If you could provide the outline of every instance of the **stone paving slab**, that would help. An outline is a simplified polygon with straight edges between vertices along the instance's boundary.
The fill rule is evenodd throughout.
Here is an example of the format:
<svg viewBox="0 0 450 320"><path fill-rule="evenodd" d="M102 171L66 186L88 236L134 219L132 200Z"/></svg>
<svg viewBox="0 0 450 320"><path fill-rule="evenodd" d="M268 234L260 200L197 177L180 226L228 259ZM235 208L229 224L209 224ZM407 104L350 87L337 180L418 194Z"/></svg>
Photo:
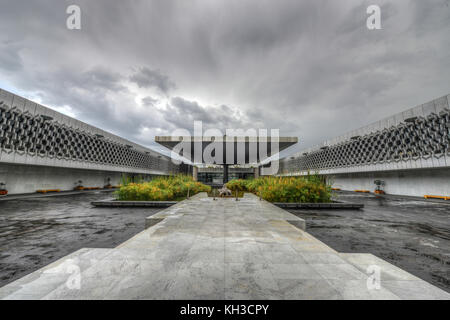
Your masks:
<svg viewBox="0 0 450 320"><path fill-rule="evenodd" d="M202 193L151 216L159 221L114 249L82 249L0 289L0 298L7 299L450 299L449 294L406 272L370 254L346 254L337 252L303 230L301 219L250 194L240 199L211 199ZM379 266L381 273L380 289L368 289L367 282L369 275L366 270L373 265ZM74 289L70 281L76 273L72 271L78 267L79 287Z"/></svg>

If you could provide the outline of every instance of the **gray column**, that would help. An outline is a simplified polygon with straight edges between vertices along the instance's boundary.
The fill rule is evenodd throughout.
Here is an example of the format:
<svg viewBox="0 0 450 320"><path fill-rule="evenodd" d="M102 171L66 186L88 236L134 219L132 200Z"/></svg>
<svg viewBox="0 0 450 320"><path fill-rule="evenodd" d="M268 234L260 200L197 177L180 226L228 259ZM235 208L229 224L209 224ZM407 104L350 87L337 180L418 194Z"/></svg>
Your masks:
<svg viewBox="0 0 450 320"><path fill-rule="evenodd" d="M193 167L193 179L194 181L198 181L198 167L194 166Z"/></svg>
<svg viewBox="0 0 450 320"><path fill-rule="evenodd" d="M254 169L254 178L257 179L258 179L260 175L259 172L260 172L259 170L259 166L255 168Z"/></svg>
<svg viewBox="0 0 450 320"><path fill-rule="evenodd" d="M228 164L224 164L223 167L223 184L226 184L228 181Z"/></svg>

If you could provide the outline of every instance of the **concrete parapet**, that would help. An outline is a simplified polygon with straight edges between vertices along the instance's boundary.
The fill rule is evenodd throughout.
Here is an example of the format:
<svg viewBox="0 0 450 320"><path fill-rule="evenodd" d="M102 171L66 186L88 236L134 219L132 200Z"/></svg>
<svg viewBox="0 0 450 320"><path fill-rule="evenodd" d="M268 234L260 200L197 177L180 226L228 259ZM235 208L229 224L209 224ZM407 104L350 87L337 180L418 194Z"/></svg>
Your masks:
<svg viewBox="0 0 450 320"><path fill-rule="evenodd" d="M119 185L123 177L128 177L132 178L135 175L128 173L114 172L99 170L87 170L71 168L21 165L0 163L0 181L6 184L5 188L8 189L8 195L29 193L33 193L39 190L51 190L58 189L62 191L68 191L73 190L80 184L87 188L97 188L101 189L108 185L115 186ZM143 180L151 179L152 175L139 175Z"/></svg>
<svg viewBox="0 0 450 320"><path fill-rule="evenodd" d="M347 191L362 190L369 190L373 193L376 187L374 180L382 180L384 183L383 190L386 194L423 197L426 195L445 196L450 196L450 168L443 168L439 169L427 169L399 171L381 172L360 172L328 175L328 182L332 184L334 188L336 188Z"/></svg>

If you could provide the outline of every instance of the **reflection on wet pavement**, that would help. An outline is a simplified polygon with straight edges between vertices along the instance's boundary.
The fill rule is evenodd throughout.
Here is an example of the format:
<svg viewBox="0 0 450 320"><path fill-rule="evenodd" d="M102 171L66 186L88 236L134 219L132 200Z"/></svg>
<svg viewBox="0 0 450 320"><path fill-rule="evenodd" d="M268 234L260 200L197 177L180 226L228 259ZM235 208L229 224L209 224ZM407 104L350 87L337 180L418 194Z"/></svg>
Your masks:
<svg viewBox="0 0 450 320"><path fill-rule="evenodd" d="M95 208L90 205L91 201L107 199L112 197L111 192L98 192L94 193L38 198L20 200L0 201L0 287L83 247L112 248L130 238L145 228L145 218L162 210L154 208Z"/></svg>
<svg viewBox="0 0 450 320"><path fill-rule="evenodd" d="M357 195L353 194L338 194L341 200L353 202L364 202L365 210L288 210L307 220L307 231L339 252L371 253L429 282L450 292L450 205L420 201L384 199L377 198L371 195ZM123 242L144 229L146 217L156 213L161 209L143 208L95 208L90 205L91 201L111 198L111 193L98 192L86 194L28 199L0 202L0 287L83 247L112 248Z"/></svg>
<svg viewBox="0 0 450 320"><path fill-rule="evenodd" d="M450 205L421 201L379 198L372 195L362 195L350 193L338 193L339 200L366 204L364 210L288 210L306 220L307 231L337 251L349 253L371 253L445 290L450 292Z"/></svg>

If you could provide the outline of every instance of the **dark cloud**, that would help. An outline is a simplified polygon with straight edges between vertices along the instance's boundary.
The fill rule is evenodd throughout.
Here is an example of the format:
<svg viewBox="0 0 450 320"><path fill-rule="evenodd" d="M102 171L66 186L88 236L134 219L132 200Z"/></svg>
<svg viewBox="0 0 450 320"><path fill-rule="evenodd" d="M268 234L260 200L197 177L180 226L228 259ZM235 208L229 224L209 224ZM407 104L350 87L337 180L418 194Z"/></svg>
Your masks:
<svg viewBox="0 0 450 320"><path fill-rule="evenodd" d="M82 13L82 30L70 31L65 28L65 9L72 1L43 0L31 2L26 0L0 1L0 60L1 82L19 93L39 100L49 106L73 115L82 120L143 144L153 146L153 135L170 134L176 128L192 129L194 120L201 120L207 128L279 128L282 135L299 136L300 140L297 150L446 94L450 93L450 8L447 0L379 0L382 16L382 30L370 31L366 28L366 8L374 1L279 0L224 0L214 1L192 0L114 1L108 0L78 0Z"/></svg>
<svg viewBox="0 0 450 320"><path fill-rule="evenodd" d="M81 82L76 84L79 86L82 86L88 89L94 90L99 88L107 90L114 91L126 90L126 87L120 84L123 78L119 73L115 73L108 70L102 67L97 67L86 72L82 73L80 78Z"/></svg>
<svg viewBox="0 0 450 320"><path fill-rule="evenodd" d="M170 100L165 111L161 111L166 121L173 124L177 127L186 129L192 132L194 121L201 121L204 129L219 129L225 134L225 129L239 129L254 128L255 123L251 123L247 117L238 110L225 105L215 106L201 106L197 101L190 101L180 97L175 97Z"/></svg>
<svg viewBox="0 0 450 320"><path fill-rule="evenodd" d="M169 77L156 70L151 70L147 67L139 68L139 71L134 74L130 78L130 80L135 83L141 88L156 88L160 90L164 93L168 93L170 90L175 88L175 84L169 79Z"/></svg>

